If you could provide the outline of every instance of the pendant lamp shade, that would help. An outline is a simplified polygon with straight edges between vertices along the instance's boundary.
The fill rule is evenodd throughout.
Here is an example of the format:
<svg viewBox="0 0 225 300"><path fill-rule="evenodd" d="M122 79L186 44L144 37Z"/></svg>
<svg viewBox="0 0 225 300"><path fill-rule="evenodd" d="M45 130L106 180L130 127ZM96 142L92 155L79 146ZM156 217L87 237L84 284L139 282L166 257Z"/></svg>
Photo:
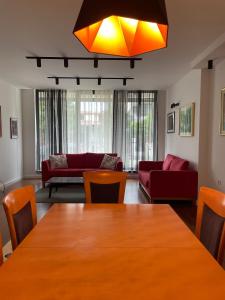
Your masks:
<svg viewBox="0 0 225 300"><path fill-rule="evenodd" d="M130 57L151 51L167 47L168 24L165 1L166 0L84 0L76 23L74 29L73 33L87 49L90 52L114 55Z"/></svg>

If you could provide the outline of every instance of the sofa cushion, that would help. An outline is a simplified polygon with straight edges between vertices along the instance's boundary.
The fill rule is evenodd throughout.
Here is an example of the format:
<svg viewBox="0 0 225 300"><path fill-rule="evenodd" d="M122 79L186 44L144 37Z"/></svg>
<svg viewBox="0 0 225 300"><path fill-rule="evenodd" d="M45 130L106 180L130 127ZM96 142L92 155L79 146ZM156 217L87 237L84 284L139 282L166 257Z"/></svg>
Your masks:
<svg viewBox="0 0 225 300"><path fill-rule="evenodd" d="M169 154L168 154L165 159L163 163L162 170L166 171L164 170L169 170L170 168L171 163L174 158L176 158L176 156Z"/></svg>
<svg viewBox="0 0 225 300"><path fill-rule="evenodd" d="M51 169L68 168L67 158L66 155L51 155L49 156L50 164Z"/></svg>
<svg viewBox="0 0 225 300"><path fill-rule="evenodd" d="M171 162L169 170L173 171L177 171L186 170L188 169L189 163L188 161L177 157L175 157Z"/></svg>
<svg viewBox="0 0 225 300"><path fill-rule="evenodd" d="M85 167L88 168L100 168L101 163L105 154L106 153L86 153L86 162ZM108 155L116 157L118 155L114 153L111 154L108 154Z"/></svg>
<svg viewBox="0 0 225 300"><path fill-rule="evenodd" d="M116 164L119 159L119 157L115 157L105 154L101 163L100 168L101 169L109 169L114 170L116 166Z"/></svg>
<svg viewBox="0 0 225 300"><path fill-rule="evenodd" d="M67 156L68 167L71 168L76 169L83 168L85 167L86 159L86 153L81 153L83 154L69 154L65 155Z"/></svg>
<svg viewBox="0 0 225 300"><path fill-rule="evenodd" d="M146 187L149 188L150 178L150 172L148 171L139 171L139 179L142 184Z"/></svg>

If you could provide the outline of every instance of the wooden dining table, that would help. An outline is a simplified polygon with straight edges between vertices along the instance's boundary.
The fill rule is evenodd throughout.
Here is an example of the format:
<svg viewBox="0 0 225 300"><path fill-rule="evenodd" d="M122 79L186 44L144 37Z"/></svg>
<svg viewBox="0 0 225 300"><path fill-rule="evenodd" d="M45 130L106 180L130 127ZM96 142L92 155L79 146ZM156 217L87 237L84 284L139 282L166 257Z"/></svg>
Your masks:
<svg viewBox="0 0 225 300"><path fill-rule="evenodd" d="M190 300L225 299L225 272L186 226L169 205L154 204L136 205L114 204L54 204L46 215L35 227L17 248L12 255L0 268L0 299L9 300L19 299L33 300L40 299L47 300L64 299L87 300L118 300L122 299L137 300L163 300Z"/></svg>

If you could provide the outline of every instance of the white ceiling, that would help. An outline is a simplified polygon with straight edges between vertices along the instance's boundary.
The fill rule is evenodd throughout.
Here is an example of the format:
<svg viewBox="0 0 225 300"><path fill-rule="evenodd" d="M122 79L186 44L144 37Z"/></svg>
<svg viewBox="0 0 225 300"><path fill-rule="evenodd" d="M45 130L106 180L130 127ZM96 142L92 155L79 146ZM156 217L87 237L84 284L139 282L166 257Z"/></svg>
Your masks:
<svg viewBox="0 0 225 300"><path fill-rule="evenodd" d="M135 80L129 81L126 88L131 89L164 89L173 83L191 69L191 62L198 56L225 31L225 20L224 16L225 6L225 0L166 0L169 23L169 35L168 48L142 55L143 61L136 63L135 69L130 69L128 62L100 62L98 70L93 68L93 63L88 61L71 61L69 69L65 69L61 61L47 61L42 63L42 68L37 68L35 61L26 60L25 56L29 55L46 56L92 56L73 36L72 31L78 15L82 0L19 0L0 0L0 78L22 88L56 88L54 81L46 78L48 76L97 76L114 77L133 76ZM123 89L122 81L103 81L101 88L108 89ZM78 89L90 89L99 88L94 80L82 81ZM77 88L73 81L60 81L58 88Z"/></svg>

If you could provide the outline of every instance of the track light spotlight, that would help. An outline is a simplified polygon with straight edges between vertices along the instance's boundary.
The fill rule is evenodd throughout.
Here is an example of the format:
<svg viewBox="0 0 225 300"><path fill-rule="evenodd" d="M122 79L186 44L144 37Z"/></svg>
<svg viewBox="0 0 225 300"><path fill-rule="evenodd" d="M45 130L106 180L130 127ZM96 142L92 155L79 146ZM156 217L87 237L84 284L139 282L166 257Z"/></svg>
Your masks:
<svg viewBox="0 0 225 300"><path fill-rule="evenodd" d="M208 60L208 69L211 70L212 70L214 66L213 65L213 60Z"/></svg>
<svg viewBox="0 0 225 300"><path fill-rule="evenodd" d="M96 58L94 58L94 68L98 68L98 59Z"/></svg>
<svg viewBox="0 0 225 300"><path fill-rule="evenodd" d="M133 69L134 69L135 65L135 63L134 59L131 59L130 62L130 68Z"/></svg>
<svg viewBox="0 0 225 300"><path fill-rule="evenodd" d="M98 81L98 85L101 85L101 78L99 76Z"/></svg>
<svg viewBox="0 0 225 300"><path fill-rule="evenodd" d="M78 76L76 79L77 85L80 85L80 78Z"/></svg>
<svg viewBox="0 0 225 300"><path fill-rule="evenodd" d="M125 77L123 80L123 86L126 86L127 83L127 79Z"/></svg>
<svg viewBox="0 0 225 300"><path fill-rule="evenodd" d="M37 67L40 68L41 68L41 58L37 58Z"/></svg>
<svg viewBox="0 0 225 300"><path fill-rule="evenodd" d="M56 76L55 81L56 85L59 85L59 78L57 77Z"/></svg>
<svg viewBox="0 0 225 300"><path fill-rule="evenodd" d="M67 68L68 68L69 64L68 62L68 58L64 58L64 67Z"/></svg>

